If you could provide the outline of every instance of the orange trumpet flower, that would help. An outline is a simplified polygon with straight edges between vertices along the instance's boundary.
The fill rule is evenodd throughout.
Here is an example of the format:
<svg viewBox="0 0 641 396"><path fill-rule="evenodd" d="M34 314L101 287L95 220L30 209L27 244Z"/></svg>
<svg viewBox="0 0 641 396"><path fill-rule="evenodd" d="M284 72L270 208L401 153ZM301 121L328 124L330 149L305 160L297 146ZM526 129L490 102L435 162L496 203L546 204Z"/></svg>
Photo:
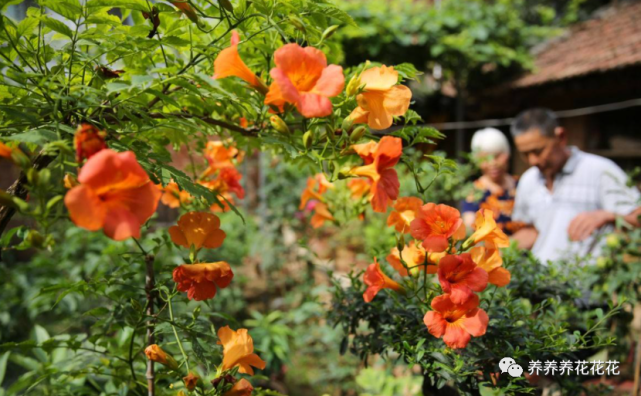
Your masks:
<svg viewBox="0 0 641 396"><path fill-rule="evenodd" d="M421 199L414 197L401 197L393 205L394 210L389 214L387 221L387 226L394 226L397 232L402 233L410 233L410 225L423 203Z"/></svg>
<svg viewBox="0 0 641 396"><path fill-rule="evenodd" d="M411 271L413 266L415 271L419 271L427 269L427 274L433 274L437 273L437 265L429 265L425 266L426 252L420 245L416 245L414 241L411 241L400 253L398 248L394 247L391 252L387 257L387 260L394 269L402 276L408 276L408 272L401 262L401 256ZM433 259L432 254L429 259ZM429 260L428 262L433 262L435 261Z"/></svg>
<svg viewBox="0 0 641 396"><path fill-rule="evenodd" d="M222 261L221 262L194 264L189 264L181 265L174 269L173 274L173 278L177 285L177 289L183 292L187 292L189 300L203 301L215 297L218 288L226 288L230 283L233 277L233 273L228 263Z"/></svg>
<svg viewBox="0 0 641 396"><path fill-rule="evenodd" d="M228 325L218 330L218 344L223 346L223 370L228 370L238 366L239 368L238 372L246 374L253 375L254 373L252 366L263 370L267 364L258 356L254 352L253 340L249 334L247 329L242 328L236 331L232 330Z"/></svg>
<svg viewBox="0 0 641 396"><path fill-rule="evenodd" d="M183 377L183 379L185 386L188 390L192 391L196 388L199 377L193 373L189 373L187 376Z"/></svg>
<svg viewBox="0 0 641 396"><path fill-rule="evenodd" d="M177 208L181 206L181 204L189 204L193 199L189 193L184 190L180 190L178 185L174 182L169 182L164 188L160 186L159 187L163 193L161 197L161 202L171 208Z"/></svg>
<svg viewBox="0 0 641 396"><path fill-rule="evenodd" d="M307 187L303 192L301 196L301 201L299 206L299 210L303 210L307 204L309 200L314 199L318 200L319 202L323 200L321 195L329 189L333 189L334 185L328 181L323 173L319 173L312 177L307 178Z"/></svg>
<svg viewBox="0 0 641 396"><path fill-rule="evenodd" d="M0 157L9 158L11 158L12 149L5 144L1 142L0 143Z"/></svg>
<svg viewBox="0 0 641 396"><path fill-rule="evenodd" d="M460 255L448 255L439 260L438 273L439 281L444 292L450 294L452 302L456 304L463 304L473 296L475 292L481 292L487 287L488 281L488 273L483 269L477 266L468 253L464 253Z"/></svg>
<svg viewBox="0 0 641 396"><path fill-rule="evenodd" d="M371 201L373 211L382 213L386 212L388 204L398 198L400 186L397 173L393 168L399 160L402 154L402 142L400 138L388 136L384 136L379 142L373 155L373 162L369 164L352 169L349 173L352 175L361 176L369 178L372 182L371 190L373 194Z"/></svg>
<svg viewBox="0 0 641 396"><path fill-rule="evenodd" d="M448 239L453 236L456 239L462 239L465 235L465 229L459 211L452 207L442 204L427 203L419 209L416 217L410 224L410 229L411 235L415 238L423 241L423 247L430 252L442 252L446 250L449 244Z"/></svg>
<svg viewBox="0 0 641 396"><path fill-rule="evenodd" d="M476 217L474 225L475 232L470 236L463 246L464 249L481 242L485 242L485 246L491 249L508 247L510 243L508 237L498 226L494 218L494 211L487 209L481 209L476 213Z"/></svg>
<svg viewBox="0 0 641 396"><path fill-rule="evenodd" d="M232 31L231 42L230 47L222 50L214 61L214 79L219 79L234 76L238 77L245 81L261 93L266 94L268 89L262 80L253 73L242 60L238 52L238 44L240 40L239 35L236 31Z"/></svg>
<svg viewBox="0 0 641 396"><path fill-rule="evenodd" d="M315 212L310 221L313 228L318 228L322 226L326 221L334 221L335 219L331 213L328 209L327 205L319 201L314 207Z"/></svg>
<svg viewBox="0 0 641 396"><path fill-rule="evenodd" d="M181 216L176 226L170 227L168 231L173 242L184 247L189 248L193 245L196 250L203 247L211 249L220 247L226 237L226 233L220 229L220 220L216 215L207 213L197 212L190 212Z"/></svg>
<svg viewBox="0 0 641 396"><path fill-rule="evenodd" d="M340 94L344 86L344 77L342 67L337 65L327 65L325 54L321 51L312 47L302 47L297 44L292 43L283 46L274 52L274 62L276 67L271 70L270 74L274 81L270 87L264 103L282 109L285 103L293 104L303 116L307 118L329 116L332 112L332 104L329 98Z"/></svg>
<svg viewBox="0 0 641 396"><path fill-rule="evenodd" d="M381 66L368 69L360 75L361 84L364 84L364 91L357 96L358 107L351 113L349 117L355 123L366 123L373 129L387 129L392 125L394 116L402 116L407 112L411 100L412 94L408 87L401 85L397 85L398 81L398 72L392 67Z"/></svg>
<svg viewBox="0 0 641 396"><path fill-rule="evenodd" d="M78 176L78 185L69 190L66 195L64 201L69 211L70 218L77 226L92 231L103 229L105 234L112 239L119 241L132 237L139 238L141 227L156 210L161 194L160 190L150 180L148 175L138 163L133 152L117 153L109 149L104 149L90 158L82 168Z"/></svg>
<svg viewBox="0 0 641 396"><path fill-rule="evenodd" d="M162 364L172 369L177 369L178 365L176 361L172 356L168 354L157 345L155 344L150 345L144 350L145 354L149 360Z"/></svg>
<svg viewBox="0 0 641 396"><path fill-rule="evenodd" d="M364 301L368 303L371 302L378 292L383 289L390 289L398 292L404 295L405 291L402 286L390 278L382 272L376 258L374 258L374 262L368 266L364 275L364 282L368 287L363 295Z"/></svg>
<svg viewBox="0 0 641 396"><path fill-rule="evenodd" d="M443 338L443 340L448 347L455 349L465 348L471 339L472 336L479 337L485 334L489 320L487 313L483 310L479 308L479 296L473 295L465 304L455 304L451 299L450 295L445 294L434 298L431 304L433 310L426 313L424 317L424 322L428 329L429 333L438 338Z"/></svg>
<svg viewBox="0 0 641 396"><path fill-rule="evenodd" d="M356 179L351 179L347 182L347 186L351 193L351 198L359 200L370 194L371 189L371 183L368 179L358 178L354 178Z"/></svg>
<svg viewBox="0 0 641 396"><path fill-rule="evenodd" d="M502 259L499 250L495 249L489 249L479 246L471 249L470 254L472 259L477 265L488 273L488 282L498 287L503 287L510 283L511 275L507 269L502 267Z"/></svg>

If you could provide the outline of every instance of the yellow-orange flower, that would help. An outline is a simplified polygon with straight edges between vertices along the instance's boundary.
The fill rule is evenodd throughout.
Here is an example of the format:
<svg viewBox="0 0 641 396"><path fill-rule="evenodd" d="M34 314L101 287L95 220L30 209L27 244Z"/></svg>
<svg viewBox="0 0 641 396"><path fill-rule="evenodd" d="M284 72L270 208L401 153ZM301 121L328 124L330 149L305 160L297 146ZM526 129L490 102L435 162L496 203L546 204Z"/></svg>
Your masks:
<svg viewBox="0 0 641 396"><path fill-rule="evenodd" d="M502 259L499 250L495 249L488 249L482 246L478 246L471 249L470 252L472 259L477 265L488 273L488 282L498 287L503 287L510 283L511 275L509 271L502 267Z"/></svg>
<svg viewBox="0 0 641 396"><path fill-rule="evenodd" d="M172 369L178 368L178 365L174 358L170 355L169 355L156 344L152 344L147 347L144 352L148 359L155 362L162 364Z"/></svg>
<svg viewBox="0 0 641 396"><path fill-rule="evenodd" d="M219 262L181 265L174 269L173 274L173 278L177 285L177 290L188 293L188 299L193 299L199 301L210 299L216 296L217 288L226 288L230 283L233 278L233 273L228 263L221 261Z"/></svg>
<svg viewBox="0 0 641 396"><path fill-rule="evenodd" d="M226 237L226 233L220 229L220 219L214 214L199 212L190 212L181 216L176 225L169 228L169 233L173 242L184 247L189 248L193 245L195 249L199 249L203 247L211 249L220 247Z"/></svg>
<svg viewBox="0 0 641 396"><path fill-rule="evenodd" d="M171 208L177 208L181 206L181 204L189 204L193 199L189 193L184 190L180 190L178 185L174 182L169 182L164 188L160 187L163 192L161 198L161 202Z"/></svg>
<svg viewBox="0 0 641 396"><path fill-rule="evenodd" d="M318 228L322 226L325 221L333 221L335 220L333 216L329 211L327 205L321 202L315 203L314 210L315 212L310 221L313 228Z"/></svg>
<svg viewBox="0 0 641 396"><path fill-rule="evenodd" d="M282 109L285 103L293 104L303 116L307 118L329 116L332 112L332 105L329 99L340 94L344 86L344 79L342 67L337 65L327 65L325 54L321 51L312 47L302 47L297 44L287 44L275 51L274 60L276 67L271 70L270 74L274 81L271 85L265 100L265 104Z"/></svg>
<svg viewBox="0 0 641 396"><path fill-rule="evenodd" d="M80 163L84 159L88 159L98 152L108 147L105 142L106 132L100 131L94 126L90 124L80 124L78 127L74 136L74 145L76 149L76 161Z"/></svg>
<svg viewBox="0 0 641 396"><path fill-rule="evenodd" d="M361 199L369 194L371 189L371 182L367 179L359 178L350 179L347 183L347 186L351 193L351 197L354 199Z"/></svg>
<svg viewBox="0 0 641 396"><path fill-rule="evenodd" d="M485 334L489 320L487 313L483 310L479 308L479 297L475 294L469 299L465 303L459 304L453 302L449 294L434 297L431 304L433 310L426 313L424 317L424 322L430 334L438 338L442 337L445 344L451 348L456 349L465 348L471 339L472 336L479 337Z"/></svg>
<svg viewBox="0 0 641 396"><path fill-rule="evenodd" d="M196 388L199 377L193 373L189 373L187 376L183 377L183 379L185 386L188 390L192 391Z"/></svg>
<svg viewBox="0 0 641 396"><path fill-rule="evenodd" d="M214 62L214 79L219 79L234 76L238 77L245 81L264 95L268 90L263 81L254 74L241 59L238 50L238 44L240 40L239 35L236 31L232 31L231 46L221 51Z"/></svg>
<svg viewBox="0 0 641 396"><path fill-rule="evenodd" d="M238 372L251 375L254 374L252 366L260 369L264 369L266 364L259 356L254 353L253 341L247 329L240 329L236 331L232 330L228 325L218 330L218 344L223 346L223 363L222 361L223 370L228 370L238 366L239 368Z"/></svg>
<svg viewBox="0 0 641 396"><path fill-rule="evenodd" d="M373 129L385 129L390 127L393 122L393 116L401 116L405 114L409 107L412 95L411 91L408 87L401 85L397 85L398 79L398 72L392 67L381 66L368 69L360 75L361 84L364 84L364 91L357 96L358 107L351 113L349 117L355 123L366 123Z"/></svg>
<svg viewBox="0 0 641 396"><path fill-rule="evenodd" d="M307 204L309 200L314 199L318 200L319 202L323 200L321 195L329 189L333 189L334 185L328 181L323 173L318 173L313 177L309 177L307 181L307 187L303 192L301 196L301 201L299 206L299 210L303 210Z"/></svg>
<svg viewBox="0 0 641 396"><path fill-rule="evenodd" d="M364 293L363 296L365 302L371 302L378 292L383 289L389 289L394 290L400 293L405 293L403 287L383 273L380 268L380 264L378 263L376 258L374 258L374 263L370 264L366 270L363 280L368 287Z"/></svg>
<svg viewBox="0 0 641 396"><path fill-rule="evenodd" d="M90 158L82 168L78 176L79 185L69 190L66 195L64 201L68 209L71 220L78 226L91 231L103 229L105 234L112 239L119 241L132 237L139 238L141 227L156 210L161 194L156 185L151 182L148 175L138 163L133 152L117 153L109 149L104 149Z"/></svg>
<svg viewBox="0 0 641 396"><path fill-rule="evenodd" d="M410 226L422 204L422 200L415 197L401 197L393 205L394 210L389 214L387 221L387 226L394 226L397 232L402 233L410 233Z"/></svg>
<svg viewBox="0 0 641 396"><path fill-rule="evenodd" d="M249 396L253 393L253 388L250 382L243 378L236 382L233 386L229 391L225 392L223 396Z"/></svg>
<svg viewBox="0 0 641 396"><path fill-rule="evenodd" d="M367 177L372 181L372 197L371 202L373 211L382 213L386 212L389 203L397 199L400 187L398 176L394 167L399 160L402 154L402 143L401 138L386 136L379 141L373 154L373 161L369 164L352 169L349 173L353 175Z"/></svg>
<svg viewBox="0 0 641 396"><path fill-rule="evenodd" d="M430 254L427 267L425 266L426 252L420 245L414 244L416 242L412 241L403 249L402 254L396 246L391 251L391 253L387 256L387 260L394 269L402 276L408 276L408 272L401 262L401 255L403 260L410 269L414 268L415 271L419 271L427 269L427 274L433 274L437 273L437 266L435 265L439 260L433 261L435 259L434 254Z"/></svg>
<svg viewBox="0 0 641 396"><path fill-rule="evenodd" d="M485 242L485 246L490 249L500 248L509 246L509 239L505 233L499 228L494 218L494 211L487 209L477 211L474 226L475 231L464 244L464 248L481 242Z"/></svg>
<svg viewBox="0 0 641 396"><path fill-rule="evenodd" d="M361 157L366 165L368 165L374 162L374 156L378 147L378 143L374 141L368 141L370 142L360 144L352 145L352 149Z"/></svg>

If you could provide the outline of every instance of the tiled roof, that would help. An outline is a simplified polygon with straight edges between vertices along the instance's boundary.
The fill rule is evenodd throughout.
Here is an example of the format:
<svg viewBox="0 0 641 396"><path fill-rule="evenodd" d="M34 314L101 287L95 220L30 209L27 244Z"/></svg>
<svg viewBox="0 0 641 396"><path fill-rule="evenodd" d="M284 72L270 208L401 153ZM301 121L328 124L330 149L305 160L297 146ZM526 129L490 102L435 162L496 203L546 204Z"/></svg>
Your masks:
<svg viewBox="0 0 641 396"><path fill-rule="evenodd" d="M512 87L526 87L570 78L597 72L602 72L637 64L641 64L641 1L621 3L617 6L612 6L598 14L595 18L574 26L563 36L550 41L535 54L535 68L533 72L518 79L511 84Z"/></svg>

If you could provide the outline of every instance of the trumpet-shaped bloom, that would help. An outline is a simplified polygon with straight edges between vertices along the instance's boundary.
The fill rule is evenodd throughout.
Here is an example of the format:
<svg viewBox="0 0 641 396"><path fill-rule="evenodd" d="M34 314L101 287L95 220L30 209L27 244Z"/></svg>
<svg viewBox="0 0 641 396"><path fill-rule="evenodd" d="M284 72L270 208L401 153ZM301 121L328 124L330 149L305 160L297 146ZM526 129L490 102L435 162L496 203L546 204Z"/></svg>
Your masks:
<svg viewBox="0 0 641 396"><path fill-rule="evenodd" d="M183 379L185 386L188 390L192 391L196 388L199 377L193 373L189 373L187 376L183 377Z"/></svg>
<svg viewBox="0 0 641 396"><path fill-rule="evenodd" d="M247 329L241 329L234 331L227 326L218 329L218 344L223 346L223 370L228 370L238 365L239 369L237 372L252 375L254 374L252 366L260 369L264 369L266 364L259 356L254 353L253 340L249 334Z"/></svg>
<svg viewBox="0 0 641 396"><path fill-rule="evenodd" d="M438 270L439 281L444 292L450 294L452 302L456 304L463 304L473 296L475 292L481 292L487 287L488 279L488 275L486 271L478 266L472 259L470 254L464 253L460 255L448 255L444 257L439 261Z"/></svg>
<svg viewBox="0 0 641 396"><path fill-rule="evenodd" d="M370 142L360 144L352 145L352 149L360 156L366 165L373 163L375 158L375 154L378 147L378 143L374 141L368 141Z"/></svg>
<svg viewBox="0 0 641 396"><path fill-rule="evenodd" d="M354 199L361 199L369 194L371 190L371 183L369 179L355 178L356 179L351 179L347 182L347 186L351 193L351 197Z"/></svg>
<svg viewBox="0 0 641 396"><path fill-rule="evenodd" d="M178 368L178 365L174 358L163 350L156 344L152 344L147 347L144 352L148 359L155 362L162 364L170 368L174 369Z"/></svg>
<svg viewBox="0 0 641 396"><path fill-rule="evenodd" d="M484 269L488 274L488 282L498 287L503 287L510 283L511 275L509 271L502 267L502 259L499 250L495 249L490 249L480 246L476 246L469 251L472 259L479 267Z"/></svg>
<svg viewBox="0 0 641 396"><path fill-rule="evenodd" d="M314 214L311 219L310 222L313 228L318 228L322 226L326 221L335 221L334 217L328 209L327 205L321 202L317 202L314 206Z"/></svg>
<svg viewBox="0 0 641 396"><path fill-rule="evenodd" d="M358 107L348 116L356 123L366 123L373 129L384 129L388 128L392 125L394 116L401 116L405 114L409 107L412 95L411 91L408 87L401 85L397 85L398 79L398 72L392 67L381 66L368 69L360 75L361 84L364 84L364 91L357 96Z"/></svg>
<svg viewBox="0 0 641 396"><path fill-rule="evenodd" d="M260 92L264 94L267 92L267 88L262 80L257 77L247 66L242 60L238 51L238 44L240 40L239 34L235 31L232 31L231 42L230 47L222 50L214 61L214 79L219 79L233 76L238 77L245 81Z"/></svg>
<svg viewBox="0 0 641 396"><path fill-rule="evenodd" d="M458 304L454 303L449 295L445 294L434 298L431 304L433 310L426 313L424 317L424 322L428 329L429 333L438 338L442 337L447 346L454 349L465 348L469 342L472 336L479 337L485 334L489 320L487 313L478 307L479 303L479 299L477 295L473 295L465 304Z"/></svg>
<svg viewBox="0 0 641 396"><path fill-rule="evenodd" d="M242 161L242 153L235 147L231 145L226 147L224 143L220 141L209 141L206 146L204 153L205 157L209 163L209 167L206 173L208 174L212 174L217 170L228 167L233 167L234 163L231 161L235 159L238 163Z"/></svg>
<svg viewBox="0 0 641 396"><path fill-rule="evenodd" d="M189 193L184 190L180 190L178 185L174 182L169 182L164 188L160 187L163 193L161 197L161 202L171 208L177 208L181 206L181 204L189 204L193 199Z"/></svg>
<svg viewBox="0 0 641 396"><path fill-rule="evenodd" d="M270 74L274 81L270 88L265 100L266 104L282 109L285 103L293 104L303 116L307 118L329 116L332 112L332 105L329 98L340 94L344 86L344 79L342 67L335 65L327 65L327 61L323 52L313 47L302 47L297 44L287 44L275 51L274 60L276 67L271 70Z"/></svg>
<svg viewBox="0 0 641 396"><path fill-rule="evenodd" d="M410 224L410 229L411 235L415 238L423 241L423 246L430 252L442 252L446 250L448 246L448 238L454 237L461 240L465 233L465 229L459 211L452 207L442 204L427 203L419 209L416 217Z"/></svg>
<svg viewBox="0 0 641 396"><path fill-rule="evenodd" d="M103 229L106 235L115 240L123 240L131 237L140 238L140 228L156 210L161 194L160 190L150 180L147 174L138 163L133 152L118 153L105 148L90 158L82 168L78 176L79 185L69 190L64 199L71 219L77 226L93 231Z"/></svg>
<svg viewBox="0 0 641 396"><path fill-rule="evenodd" d="M387 260L394 269L402 276L408 276L408 272L407 270L401 261L401 255L403 260L410 269L411 270L413 266L417 272L426 269L428 274L435 274L437 271L437 265L429 265L425 266L426 262L426 252L420 245L416 245L414 241L411 241L400 253L397 247L395 247L391 250L391 253L387 256Z"/></svg>
<svg viewBox="0 0 641 396"><path fill-rule="evenodd" d="M509 246L509 239L505 233L500 229L495 220L493 211L488 209L483 210L479 210L476 214L474 226L475 231L466 242L466 244L477 244L481 242L485 242L485 246L489 248L500 248Z"/></svg>
<svg viewBox="0 0 641 396"><path fill-rule="evenodd" d="M307 181L307 187L303 192L301 196L301 201L299 206L299 210L303 210L307 204L309 200L314 199L322 202L322 194L329 189L333 189L334 185L328 181L323 173L318 173L313 177L309 177Z"/></svg>
<svg viewBox="0 0 641 396"><path fill-rule="evenodd" d="M85 159L89 159L95 154L102 150L107 148L105 141L106 133L103 131L99 131L95 126L88 124L80 124L78 127L74 136L74 145L76 149L76 159L78 163Z"/></svg>
<svg viewBox="0 0 641 396"><path fill-rule="evenodd" d="M181 265L174 269L173 274L173 278L177 285L178 290L184 292L188 292L188 298L200 301L210 299L214 297L218 288L226 288L230 283L233 277L233 273L228 263L222 262Z"/></svg>
<svg viewBox="0 0 641 396"><path fill-rule="evenodd" d="M223 396L249 396L253 393L253 388L250 382L243 378L236 382L233 386L229 391L225 392Z"/></svg>
<svg viewBox="0 0 641 396"><path fill-rule="evenodd" d="M391 279L380 270L380 265L374 257L374 262L368 266L364 275L364 282L368 287L364 293L363 296L365 302L371 302L378 292L383 289L389 289L404 293L404 290L398 283Z"/></svg>
<svg viewBox="0 0 641 396"><path fill-rule="evenodd" d="M226 237L226 233L220 229L220 220L216 215L202 212L190 212L181 216L177 225L169 228L169 233L173 242L184 247L189 248L193 245L195 249L199 249L203 247L211 249L220 247Z"/></svg>
<svg viewBox="0 0 641 396"><path fill-rule="evenodd" d="M350 174L369 178L372 182L371 190L373 195L371 201L373 211L382 213L386 212L388 204L398 198L400 186L397 173L393 168L399 160L402 154L402 142L400 138L388 136L384 136L379 142L373 155L373 162L369 164L352 169Z"/></svg>
<svg viewBox="0 0 641 396"><path fill-rule="evenodd" d="M229 195L231 193L235 194L239 199L243 199L245 196L245 191L240 182L242 175L234 166L229 166L224 168L220 169L215 179L210 181L202 182L200 184L214 191L218 194L225 196Z"/></svg>
<svg viewBox="0 0 641 396"><path fill-rule="evenodd" d="M388 217L387 222L387 226L394 226L397 232L402 233L406 233L410 232L410 224L415 219L416 215L423 203L421 199L414 197L401 197L393 205L393 210Z"/></svg>

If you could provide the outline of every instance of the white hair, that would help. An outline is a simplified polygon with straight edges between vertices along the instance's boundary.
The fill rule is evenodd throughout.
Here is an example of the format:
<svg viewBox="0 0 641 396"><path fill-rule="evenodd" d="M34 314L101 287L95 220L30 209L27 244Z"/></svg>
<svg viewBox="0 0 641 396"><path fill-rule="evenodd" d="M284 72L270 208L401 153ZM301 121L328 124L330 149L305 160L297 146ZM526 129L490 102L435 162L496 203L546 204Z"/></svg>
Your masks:
<svg viewBox="0 0 641 396"><path fill-rule="evenodd" d="M491 154L496 154L505 153L509 155L511 150L507 137L499 130L494 128L486 128L476 131L473 136L471 144L472 152L477 153L479 152Z"/></svg>

